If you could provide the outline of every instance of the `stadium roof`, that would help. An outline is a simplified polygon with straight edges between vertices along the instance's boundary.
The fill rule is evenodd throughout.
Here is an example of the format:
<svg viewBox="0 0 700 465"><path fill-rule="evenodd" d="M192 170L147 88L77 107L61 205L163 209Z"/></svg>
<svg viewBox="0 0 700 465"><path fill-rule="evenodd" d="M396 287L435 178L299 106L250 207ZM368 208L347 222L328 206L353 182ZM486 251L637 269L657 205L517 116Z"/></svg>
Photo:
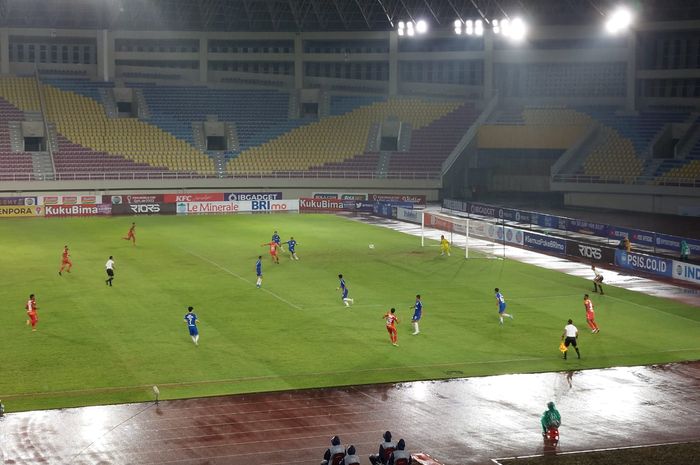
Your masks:
<svg viewBox="0 0 700 465"><path fill-rule="evenodd" d="M271 31L360 31L393 29L399 20L425 19L434 27L449 29L455 19L488 18L521 15L534 24L551 24L566 25L599 23L608 11L622 2L618 0L0 0L0 26L14 27L83 28L140 30ZM645 20L677 20L700 19L700 0L632 0L626 2Z"/></svg>

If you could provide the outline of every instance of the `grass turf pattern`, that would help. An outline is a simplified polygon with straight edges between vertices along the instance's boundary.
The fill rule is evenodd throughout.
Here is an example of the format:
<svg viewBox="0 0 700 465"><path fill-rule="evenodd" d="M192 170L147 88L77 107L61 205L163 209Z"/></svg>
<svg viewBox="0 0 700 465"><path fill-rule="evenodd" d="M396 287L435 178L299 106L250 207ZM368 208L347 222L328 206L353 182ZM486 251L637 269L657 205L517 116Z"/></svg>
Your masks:
<svg viewBox="0 0 700 465"><path fill-rule="evenodd" d="M158 385L163 399L262 391L525 372L536 372L657 363L700 359L700 312L697 308L608 286L604 297L592 294L601 334L591 335L585 324L582 296L591 289L590 281L508 260L465 259L456 255L441 258L438 247L420 248L420 238L334 216L318 215L239 215L233 216L37 219L0 221L2 251L0 300L4 307L0 396L9 411L139 401L152 398L151 385ZM567 318L573 318L580 331L581 359L561 360L557 345ZM283 253L280 266L272 264L265 246L276 228L284 240L294 236L300 261L292 261ZM194 347L183 320L187 305L193 305L200 321L200 347ZM392 347L381 316L389 307L397 307L399 347ZM24 304L31 292L37 295L39 330L33 334L25 324ZM423 295L424 310L420 336L410 336L412 307L416 293ZM499 286L515 319L499 326L493 288ZM341 303L337 274L343 273L356 304L349 309ZM69 245L74 270L58 277L62 246ZM114 287L105 286L104 264L110 254L116 259ZM255 288L255 260L263 255L263 289ZM136 221L137 247L122 239L132 221Z"/></svg>

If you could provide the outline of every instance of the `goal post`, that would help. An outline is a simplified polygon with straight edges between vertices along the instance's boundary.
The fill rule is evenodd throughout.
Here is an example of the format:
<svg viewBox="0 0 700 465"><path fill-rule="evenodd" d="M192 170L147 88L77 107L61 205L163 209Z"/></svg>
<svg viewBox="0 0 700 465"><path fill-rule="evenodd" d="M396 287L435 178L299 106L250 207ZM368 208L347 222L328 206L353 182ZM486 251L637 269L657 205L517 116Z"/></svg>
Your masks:
<svg viewBox="0 0 700 465"><path fill-rule="evenodd" d="M439 241L441 235L445 235L452 247L464 248L465 258L469 258L469 219L465 218L455 217L434 212L423 211L421 217L421 247L426 247L426 238ZM431 231L436 229L438 232Z"/></svg>
<svg viewBox="0 0 700 465"><path fill-rule="evenodd" d="M421 218L421 247L429 245L425 239L439 241L442 234L449 240L452 248L463 249L465 258L482 258L505 258L505 243L503 226L498 224L496 219L468 218L435 212L423 211Z"/></svg>

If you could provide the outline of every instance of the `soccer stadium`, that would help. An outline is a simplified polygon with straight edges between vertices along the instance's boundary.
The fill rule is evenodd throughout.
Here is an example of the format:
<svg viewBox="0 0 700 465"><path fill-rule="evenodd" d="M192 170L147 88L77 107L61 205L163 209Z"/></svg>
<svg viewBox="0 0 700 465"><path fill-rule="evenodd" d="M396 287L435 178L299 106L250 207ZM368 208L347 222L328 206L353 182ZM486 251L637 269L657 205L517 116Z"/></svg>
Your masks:
<svg viewBox="0 0 700 465"><path fill-rule="evenodd" d="M0 343L0 463L4 465L239 465L700 464L700 2L696 0L0 0L0 302L4 311Z"/></svg>

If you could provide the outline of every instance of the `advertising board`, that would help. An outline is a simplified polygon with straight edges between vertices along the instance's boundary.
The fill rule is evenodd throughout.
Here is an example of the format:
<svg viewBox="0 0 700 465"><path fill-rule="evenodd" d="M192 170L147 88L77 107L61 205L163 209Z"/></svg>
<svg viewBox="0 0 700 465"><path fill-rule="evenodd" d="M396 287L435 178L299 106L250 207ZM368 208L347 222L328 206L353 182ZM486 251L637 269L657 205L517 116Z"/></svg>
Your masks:
<svg viewBox="0 0 700 465"><path fill-rule="evenodd" d="M652 274L665 277L672 277L673 267L673 260L658 257L619 250L615 250L615 264L623 268Z"/></svg>
<svg viewBox="0 0 700 465"><path fill-rule="evenodd" d="M454 227L454 223L445 220L430 213L425 212L424 215L424 227L432 227L443 231L452 232Z"/></svg>
<svg viewBox="0 0 700 465"><path fill-rule="evenodd" d="M80 204L76 205L44 205L44 216L50 217L59 216L87 216L110 215L112 206L111 204L100 204L96 205L86 204Z"/></svg>
<svg viewBox="0 0 700 465"><path fill-rule="evenodd" d="M523 244L526 248L530 248L546 252L560 254L566 254L566 240L544 235L527 232L524 232L523 240Z"/></svg>
<svg viewBox="0 0 700 465"><path fill-rule="evenodd" d="M334 212L346 210L345 209L346 202L335 198L299 198L299 210L302 212L328 212L326 211Z"/></svg>
<svg viewBox="0 0 700 465"><path fill-rule="evenodd" d="M105 203L110 203L114 205L125 204L147 204L164 203L164 194L128 194L126 195L119 195L105 196Z"/></svg>
<svg viewBox="0 0 700 465"><path fill-rule="evenodd" d="M283 193L280 191L276 192L228 192L223 194L223 200L232 201L241 201L264 200L281 200L283 197Z"/></svg>
<svg viewBox="0 0 700 465"><path fill-rule="evenodd" d="M97 205L102 203L102 195L76 195L56 195L42 196L38 198L39 204L44 205Z"/></svg>
<svg viewBox="0 0 700 465"><path fill-rule="evenodd" d="M508 243L522 246L524 243L524 231L517 229L508 227L498 226L490 223L485 229L487 237L497 242L504 242Z"/></svg>
<svg viewBox="0 0 700 465"><path fill-rule="evenodd" d="M567 231L588 235L603 237L608 237L610 232L610 226L605 224L590 222L585 220L565 218L564 223Z"/></svg>
<svg viewBox="0 0 700 465"><path fill-rule="evenodd" d="M424 195L391 194L369 194L368 200L376 202L384 202L388 201L401 202L406 202L419 205L426 205L426 196Z"/></svg>
<svg viewBox="0 0 700 465"><path fill-rule="evenodd" d="M176 205L171 203L125 203L121 204L112 204L112 215L131 215L172 214L176 214Z"/></svg>
<svg viewBox="0 0 700 465"><path fill-rule="evenodd" d="M685 240L689 247L692 255L700 255L700 241L692 239L657 233L655 236L655 247L659 249L667 250L678 254L680 251L680 245L681 241Z"/></svg>
<svg viewBox="0 0 700 465"><path fill-rule="evenodd" d="M0 197L0 205L22 205L26 206L37 205L37 197Z"/></svg>
<svg viewBox="0 0 700 465"><path fill-rule="evenodd" d="M359 193L325 192L313 192L312 195L313 198L329 198L345 200L357 200L359 201L364 200L368 200L368 193Z"/></svg>
<svg viewBox="0 0 700 465"><path fill-rule="evenodd" d="M422 211L409 209L402 207L396 207L396 218L399 220L420 224L421 220Z"/></svg>
<svg viewBox="0 0 700 465"><path fill-rule="evenodd" d="M168 203L191 202L220 202L224 201L224 193L192 193L170 194L164 194L164 202Z"/></svg>
<svg viewBox="0 0 700 465"><path fill-rule="evenodd" d="M261 212L294 212L299 211L299 200L252 200L250 201L244 201L228 202L224 201L216 202L180 202L175 205L175 210L177 214L217 214Z"/></svg>
<svg viewBox="0 0 700 465"><path fill-rule="evenodd" d="M574 257L581 260L593 263L602 263L611 264L615 262L615 249L608 247L595 244L590 244L572 240L566 240L566 255Z"/></svg>
<svg viewBox="0 0 700 465"><path fill-rule="evenodd" d="M26 217L41 216L43 213L43 207L38 206L16 205L0 205L0 217Z"/></svg>
<svg viewBox="0 0 700 465"><path fill-rule="evenodd" d="M700 285L700 265L677 261L678 260L674 260L672 268L673 268L673 278L678 280L682 280L688 282L698 285Z"/></svg>

